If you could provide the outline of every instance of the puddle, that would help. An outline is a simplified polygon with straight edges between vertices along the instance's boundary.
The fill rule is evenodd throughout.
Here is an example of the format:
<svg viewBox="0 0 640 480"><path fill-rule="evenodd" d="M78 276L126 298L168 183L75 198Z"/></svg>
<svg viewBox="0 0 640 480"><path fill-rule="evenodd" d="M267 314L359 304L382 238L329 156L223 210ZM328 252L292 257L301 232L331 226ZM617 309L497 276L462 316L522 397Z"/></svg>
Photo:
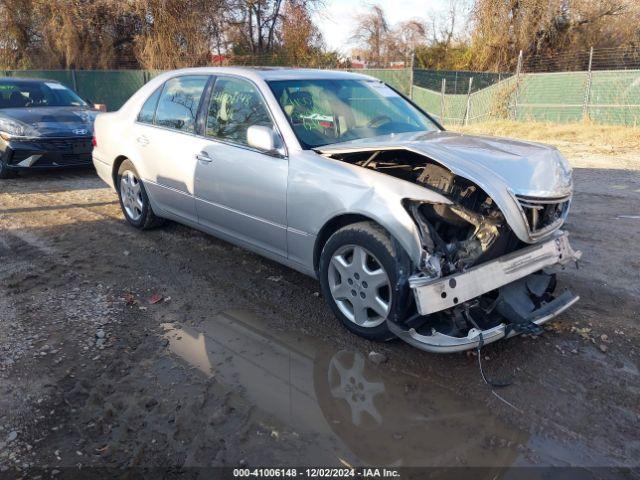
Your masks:
<svg viewBox="0 0 640 480"><path fill-rule="evenodd" d="M197 330L187 327L164 325L171 352L206 375L241 391L244 396L261 410L273 416L299 434L314 438L312 457L317 465L325 462L335 464L339 458L355 465L432 466L507 466L524 462L517 447L527 442L526 435L505 425L483 406L478 406L420 378L375 366L358 351L330 349L313 338L290 334L271 335L263 321L246 311L227 311L203 323Z"/></svg>

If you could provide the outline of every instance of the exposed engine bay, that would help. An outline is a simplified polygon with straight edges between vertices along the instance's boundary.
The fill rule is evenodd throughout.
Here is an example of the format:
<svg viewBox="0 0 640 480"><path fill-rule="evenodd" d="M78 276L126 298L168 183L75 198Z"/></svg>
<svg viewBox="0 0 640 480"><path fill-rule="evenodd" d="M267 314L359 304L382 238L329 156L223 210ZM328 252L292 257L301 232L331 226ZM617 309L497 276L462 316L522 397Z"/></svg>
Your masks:
<svg viewBox="0 0 640 480"><path fill-rule="evenodd" d="M330 154L333 158L405 180L435 191L450 200L452 204L408 201L405 206L419 229L424 254L417 271L410 280L416 301L416 311L399 322L388 321L389 327L396 335L424 350L439 352L463 350L519 333L539 334L543 331L540 325L577 301L578 297L567 291L557 297L553 295L556 285L555 275L547 268L580 258L580 252L573 252L564 234L563 239L544 243L544 253L536 246L529 246L518 239L491 197L470 180L456 175L439 163L412 151L403 148ZM495 288L491 288L492 281L497 279ZM496 266L504 267L501 272Z"/></svg>
<svg viewBox="0 0 640 480"><path fill-rule="evenodd" d="M513 234L503 215L490 197L479 187L467 179L457 176L444 167L419 154L405 150L380 150L373 152L360 152L332 156L335 158L421 185L438 192L452 201L454 205L425 203L410 203L406 205L419 227L424 248L427 255L421 269L430 276L441 276L463 271L473 266L517 249L522 244Z"/></svg>

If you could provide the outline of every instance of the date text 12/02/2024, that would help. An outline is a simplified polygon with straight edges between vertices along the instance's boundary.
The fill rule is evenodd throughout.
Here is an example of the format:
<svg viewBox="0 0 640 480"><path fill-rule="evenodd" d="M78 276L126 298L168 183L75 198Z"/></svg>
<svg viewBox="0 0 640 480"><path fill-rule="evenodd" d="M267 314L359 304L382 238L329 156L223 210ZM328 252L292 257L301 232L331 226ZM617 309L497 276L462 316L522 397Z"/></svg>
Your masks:
<svg viewBox="0 0 640 480"><path fill-rule="evenodd" d="M287 478L399 478L400 474L398 470L385 468L374 468L369 467L365 468L307 468L303 469L289 468L241 468L233 470L233 478L277 478Z"/></svg>

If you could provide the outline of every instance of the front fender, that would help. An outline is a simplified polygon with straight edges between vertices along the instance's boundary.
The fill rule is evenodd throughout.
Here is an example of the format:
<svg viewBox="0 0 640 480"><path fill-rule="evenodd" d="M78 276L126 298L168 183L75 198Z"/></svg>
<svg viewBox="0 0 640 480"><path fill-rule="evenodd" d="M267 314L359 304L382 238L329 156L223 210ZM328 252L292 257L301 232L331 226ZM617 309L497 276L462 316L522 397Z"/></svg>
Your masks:
<svg viewBox="0 0 640 480"><path fill-rule="evenodd" d="M426 202L451 204L450 200L435 192L414 184L381 173L320 156L313 153L304 153L290 160L289 187L287 197L288 210L287 215L290 234L289 253L293 259L313 268L315 242L324 227L338 217L345 215L357 215L368 218L385 228L399 243L405 250L414 264L419 265L422 249L418 227L403 205L403 199L412 199ZM297 234L309 236L314 245L306 245L298 240Z"/></svg>

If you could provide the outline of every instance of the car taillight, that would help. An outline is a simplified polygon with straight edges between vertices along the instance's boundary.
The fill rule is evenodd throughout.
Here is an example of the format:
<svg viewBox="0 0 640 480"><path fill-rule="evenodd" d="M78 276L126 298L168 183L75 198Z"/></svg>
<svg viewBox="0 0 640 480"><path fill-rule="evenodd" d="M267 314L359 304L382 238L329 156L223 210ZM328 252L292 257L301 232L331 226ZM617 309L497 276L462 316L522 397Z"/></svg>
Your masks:
<svg viewBox="0 0 640 480"><path fill-rule="evenodd" d="M97 146L97 140L95 136L92 137L92 143L91 141L92 147L96 148Z"/></svg>

